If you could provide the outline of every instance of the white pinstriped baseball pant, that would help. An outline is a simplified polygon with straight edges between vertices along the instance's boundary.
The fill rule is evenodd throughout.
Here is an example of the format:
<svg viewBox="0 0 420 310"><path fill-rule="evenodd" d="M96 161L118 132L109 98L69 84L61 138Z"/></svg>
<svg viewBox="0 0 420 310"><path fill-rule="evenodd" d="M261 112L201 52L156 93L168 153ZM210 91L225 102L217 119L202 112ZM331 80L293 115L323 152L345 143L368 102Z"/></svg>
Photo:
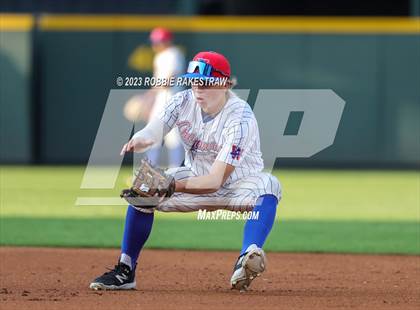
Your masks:
<svg viewBox="0 0 420 310"><path fill-rule="evenodd" d="M198 209L212 211L219 209L223 209L233 211L251 211L255 206L256 201L261 195L272 194L280 201L281 197L281 186L277 178L270 174L264 172L260 172L245 177L237 181L227 185L222 186L217 192L209 194L200 194L176 193L170 198L165 200L156 207L152 209L145 209L139 208L141 211L149 213L155 210L166 212L192 212L200 210ZM173 176L176 180L180 180L195 176L189 167L179 167L166 170L166 173Z"/></svg>

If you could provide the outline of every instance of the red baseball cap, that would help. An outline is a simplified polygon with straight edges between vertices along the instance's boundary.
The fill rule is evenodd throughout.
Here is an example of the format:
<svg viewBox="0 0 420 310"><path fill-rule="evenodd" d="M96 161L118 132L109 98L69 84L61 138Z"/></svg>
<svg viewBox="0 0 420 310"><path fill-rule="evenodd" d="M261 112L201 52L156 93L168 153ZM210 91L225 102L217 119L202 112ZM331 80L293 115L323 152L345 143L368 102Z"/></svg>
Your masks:
<svg viewBox="0 0 420 310"><path fill-rule="evenodd" d="M212 51L203 51L195 55L193 59L189 64L187 71L187 74L183 75L183 77L192 78L198 78L221 77L225 77L230 78L231 74L230 64L226 57L219 53Z"/></svg>
<svg viewBox="0 0 420 310"><path fill-rule="evenodd" d="M150 38L149 36L151 42L154 43L168 42L173 40L173 35L171 31L165 28L161 27L156 27L158 28L153 29L150 34Z"/></svg>

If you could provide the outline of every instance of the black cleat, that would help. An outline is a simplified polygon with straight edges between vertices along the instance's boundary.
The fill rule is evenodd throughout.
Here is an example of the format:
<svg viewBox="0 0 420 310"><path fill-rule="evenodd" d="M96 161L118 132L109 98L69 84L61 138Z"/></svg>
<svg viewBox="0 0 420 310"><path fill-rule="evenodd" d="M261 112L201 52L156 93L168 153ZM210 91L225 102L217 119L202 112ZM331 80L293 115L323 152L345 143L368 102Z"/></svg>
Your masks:
<svg viewBox="0 0 420 310"><path fill-rule="evenodd" d="M136 288L135 275L135 267L132 271L129 266L128 266L123 263L119 262L114 268L114 269L109 271L105 273L101 276L95 279L90 285L90 289L97 290L127 290Z"/></svg>

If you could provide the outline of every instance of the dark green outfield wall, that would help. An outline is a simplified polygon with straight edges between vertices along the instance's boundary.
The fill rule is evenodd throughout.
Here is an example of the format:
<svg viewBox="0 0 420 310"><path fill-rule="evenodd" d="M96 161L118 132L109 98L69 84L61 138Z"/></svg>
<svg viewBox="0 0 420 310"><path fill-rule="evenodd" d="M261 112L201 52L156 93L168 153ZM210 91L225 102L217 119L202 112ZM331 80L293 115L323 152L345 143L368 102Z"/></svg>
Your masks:
<svg viewBox="0 0 420 310"><path fill-rule="evenodd" d="M31 34L27 32L1 32L0 35L0 162L29 162L31 159L32 142L31 137L31 83L30 79L31 71Z"/></svg>
<svg viewBox="0 0 420 310"><path fill-rule="evenodd" d="M347 102L334 145L309 159L283 160L279 163L303 165L314 163L339 165L368 164L419 165L420 143L420 35L327 34L323 35L227 33L189 33L181 32L176 34L178 44L185 47L189 57L199 50L215 50L226 54L231 61L233 71L239 80L238 88L251 88L251 105L259 89L268 88L295 89L332 89ZM148 72L137 73L128 68L127 60L132 51L140 44L147 42L147 32L67 32L52 31L39 33L37 78L40 86L36 109L40 109L38 161L44 163L85 163L89 156L110 88L115 88L115 78L120 75L146 76ZM30 160L30 120L28 112L30 102L28 82L28 58L30 54L29 34L7 35L2 34L1 56L8 49L13 49L26 69L21 73L12 75L15 68L2 58L0 65L1 77L1 97L2 145L0 153L2 162L26 162ZM24 141L23 145L17 146L18 152L10 152L3 141ZM17 35L27 43L15 44Z"/></svg>

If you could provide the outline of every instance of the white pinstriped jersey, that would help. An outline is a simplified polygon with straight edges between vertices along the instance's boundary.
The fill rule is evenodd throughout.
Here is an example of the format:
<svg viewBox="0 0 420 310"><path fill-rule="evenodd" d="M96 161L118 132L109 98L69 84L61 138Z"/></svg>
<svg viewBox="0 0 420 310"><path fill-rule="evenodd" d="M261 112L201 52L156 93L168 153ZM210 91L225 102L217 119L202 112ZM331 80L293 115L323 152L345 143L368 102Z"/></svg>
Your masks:
<svg viewBox="0 0 420 310"><path fill-rule="evenodd" d="M215 160L221 161L234 166L234 171L227 180L225 186L245 177L262 171L264 167L260 146L260 141L258 127L254 114L248 103L236 96L233 92L229 91L229 98L222 110L214 117L207 120L200 107L195 101L193 91L189 89L174 95L167 103L159 118L164 122L164 134L170 131L174 126L178 127L185 151L185 165L196 175L203 175L208 174Z"/></svg>
<svg viewBox="0 0 420 310"><path fill-rule="evenodd" d="M143 212L150 213L156 210L166 212L191 212L205 209L210 211L220 209L236 211L248 211L253 209L260 196L269 194L281 199L281 185L275 176L263 171L263 161L260 149L260 142L257 122L251 108L247 103L236 96L233 92L229 92L229 98L222 110L213 118L203 115L200 107L195 101L193 93L191 89L176 93L166 104L159 117L164 123L163 134L166 135L172 128L178 127L186 154L185 167L169 169L165 172L178 180L183 180L193 177L208 174L215 160L220 160L236 167L234 171L223 185L214 193L200 195L178 192L155 207L146 209L138 208Z"/></svg>

